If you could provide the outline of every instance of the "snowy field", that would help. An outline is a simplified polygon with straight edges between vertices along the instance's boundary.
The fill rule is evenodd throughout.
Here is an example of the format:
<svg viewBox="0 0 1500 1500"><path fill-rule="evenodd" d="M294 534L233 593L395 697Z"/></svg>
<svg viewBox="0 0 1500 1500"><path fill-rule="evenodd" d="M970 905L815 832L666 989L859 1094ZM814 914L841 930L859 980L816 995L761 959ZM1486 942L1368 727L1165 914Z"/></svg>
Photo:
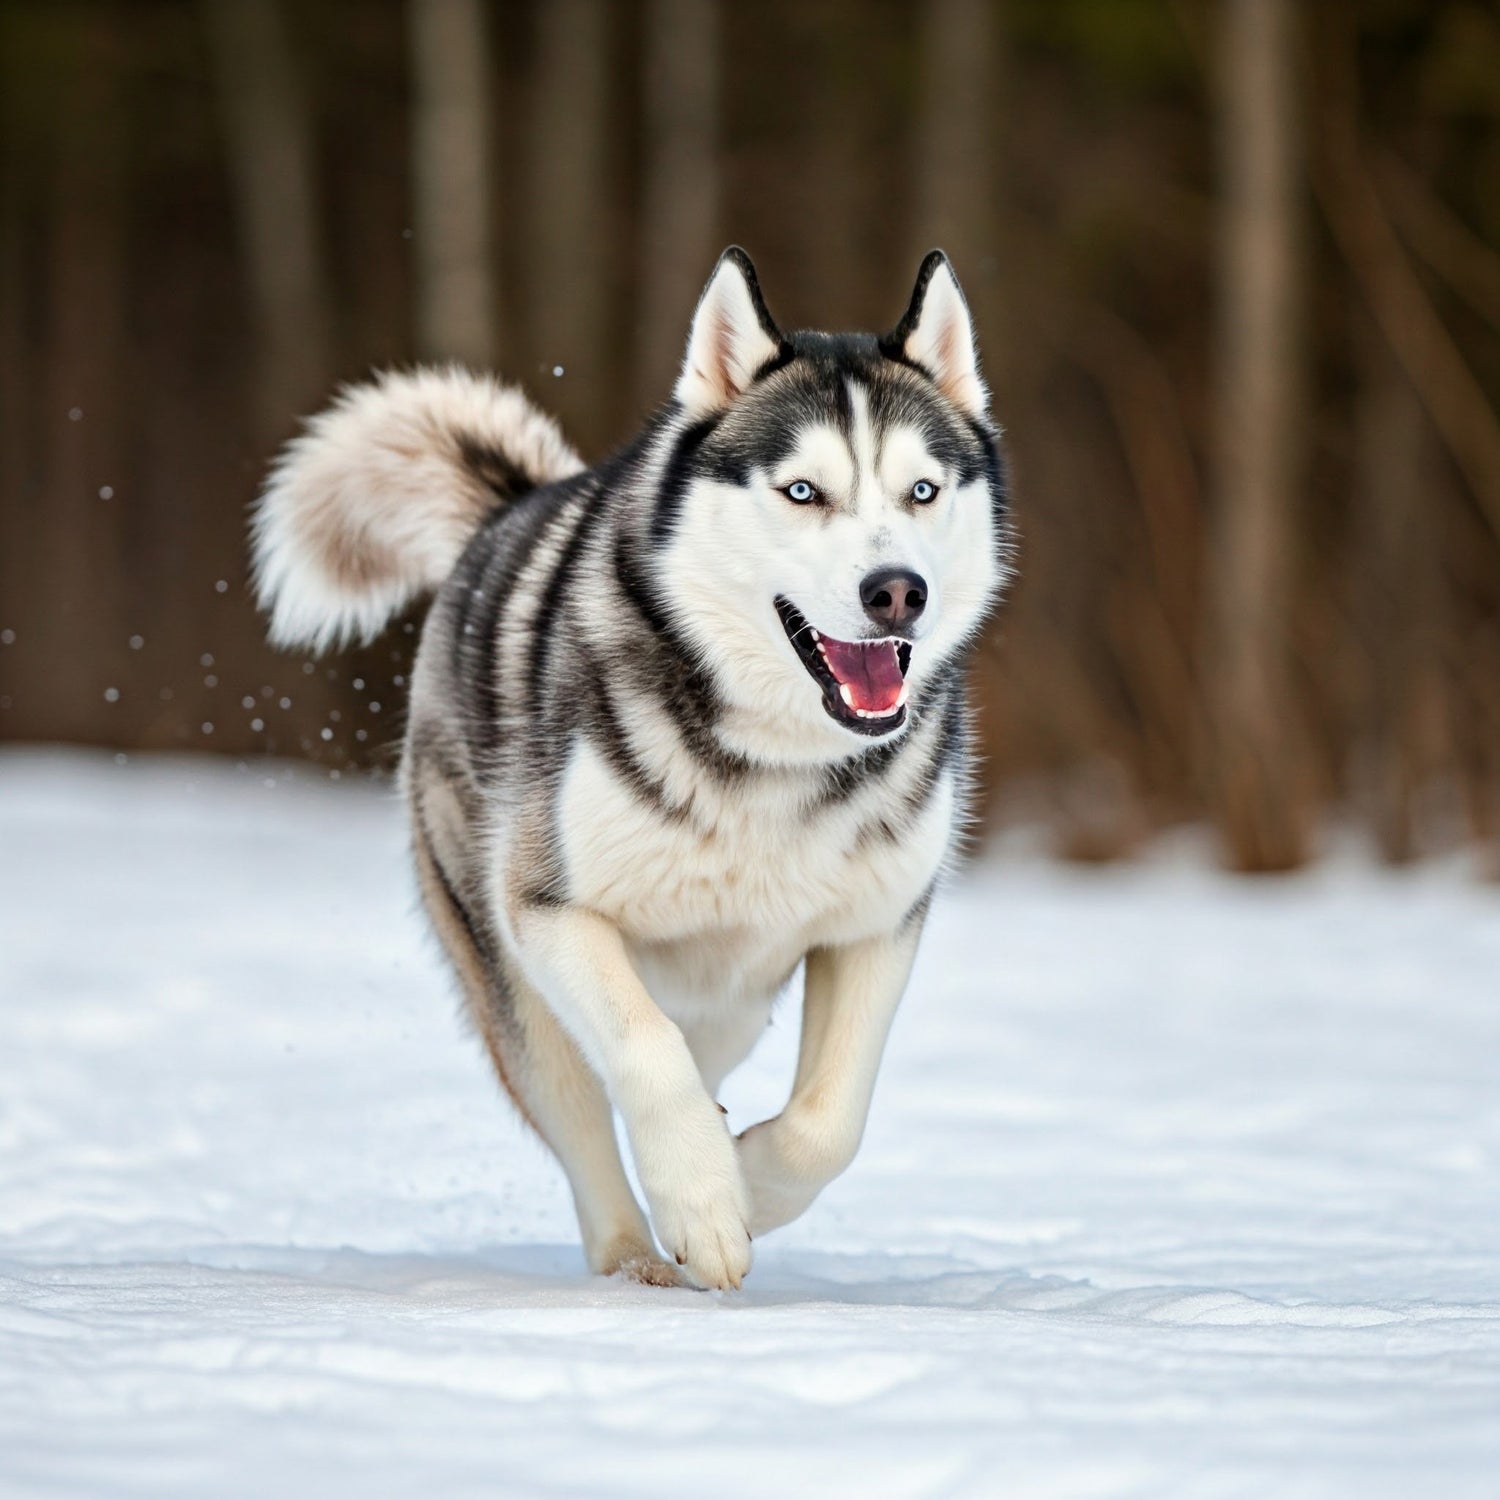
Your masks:
<svg viewBox="0 0 1500 1500"><path fill-rule="evenodd" d="M1454 864L1393 876L1346 857L1293 880L1239 884L1180 851L1122 871L1073 871L1014 853L978 867L939 904L888 1057L862 1156L804 1220L763 1241L744 1293L722 1297L596 1282L585 1276L560 1175L511 1117L468 1035L417 913L392 793L259 767L14 753L0 758L0 1495L131 1496L986 1497L1493 1497L1500 1492L1500 894ZM794 1051L792 1003L724 1097L736 1128L776 1109Z"/></svg>

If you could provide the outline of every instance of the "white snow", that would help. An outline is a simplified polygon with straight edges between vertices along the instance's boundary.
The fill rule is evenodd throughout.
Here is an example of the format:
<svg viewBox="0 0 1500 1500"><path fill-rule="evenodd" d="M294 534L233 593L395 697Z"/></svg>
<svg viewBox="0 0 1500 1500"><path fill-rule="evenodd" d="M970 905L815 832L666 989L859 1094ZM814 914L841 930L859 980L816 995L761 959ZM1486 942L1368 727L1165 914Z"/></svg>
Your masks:
<svg viewBox="0 0 1500 1500"><path fill-rule="evenodd" d="M1392 875L1345 855L1309 875L1252 885L1217 874L1191 851L1095 873L1016 854L987 859L939 903L893 1040L861 1157L805 1219L761 1243L745 1293L719 1298L587 1279L561 1178L492 1085L415 908L399 810L389 789L318 781L310 770L15 751L0 758L0 1494L91 1496L1008 1497L1494 1497L1500 1486L1500 897L1455 863ZM724 1096L737 1127L775 1109L794 1055L794 1003Z"/></svg>

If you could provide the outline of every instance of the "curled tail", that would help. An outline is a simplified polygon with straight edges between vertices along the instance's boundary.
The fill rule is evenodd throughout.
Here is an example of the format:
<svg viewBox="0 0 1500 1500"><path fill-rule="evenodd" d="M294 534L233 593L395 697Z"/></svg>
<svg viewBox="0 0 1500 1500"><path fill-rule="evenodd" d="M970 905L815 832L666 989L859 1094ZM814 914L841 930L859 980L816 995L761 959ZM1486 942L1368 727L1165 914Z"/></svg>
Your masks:
<svg viewBox="0 0 1500 1500"><path fill-rule="evenodd" d="M452 367L379 375L373 382L349 387L282 451L256 509L252 526L255 580L260 605L270 613L272 641L321 649L374 635L403 607L447 578L468 541L497 503L573 474L583 465L556 425L516 388Z"/></svg>

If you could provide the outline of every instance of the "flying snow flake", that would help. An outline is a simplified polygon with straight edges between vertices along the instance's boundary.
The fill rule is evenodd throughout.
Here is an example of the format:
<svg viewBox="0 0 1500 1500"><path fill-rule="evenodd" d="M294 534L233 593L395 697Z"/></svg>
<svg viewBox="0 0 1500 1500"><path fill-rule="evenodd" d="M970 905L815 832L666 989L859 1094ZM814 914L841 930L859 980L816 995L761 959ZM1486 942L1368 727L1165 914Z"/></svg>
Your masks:
<svg viewBox="0 0 1500 1500"><path fill-rule="evenodd" d="M0 644L9 645L14 644L16 637L16 632L10 628L0 630Z"/></svg>
<svg viewBox="0 0 1500 1500"><path fill-rule="evenodd" d="M105 689L103 695L105 701L109 703L114 703L118 701L120 697L120 692L118 688L112 686Z"/></svg>
<svg viewBox="0 0 1500 1500"><path fill-rule="evenodd" d="M113 498L115 492L112 486L106 484L100 487L98 493L100 499L109 500Z"/></svg>
<svg viewBox="0 0 1500 1500"><path fill-rule="evenodd" d="M355 677L352 682L353 688L357 691L363 690L365 686L365 680L361 677Z"/></svg>
<svg viewBox="0 0 1500 1500"><path fill-rule="evenodd" d="M214 731L214 726L212 722L206 721L201 726L201 732L205 735L211 735Z"/></svg>
<svg viewBox="0 0 1500 1500"><path fill-rule="evenodd" d="M279 707L283 710L289 710L292 706L292 701L290 697L284 696L279 699Z"/></svg>
<svg viewBox="0 0 1500 1500"><path fill-rule="evenodd" d="M378 714L381 710L382 704L378 701L371 701L368 706L369 710L372 714Z"/></svg>
<svg viewBox="0 0 1500 1500"><path fill-rule="evenodd" d="M242 707L247 710L253 709L256 704L256 699L251 695L245 695L242 699Z"/></svg>
<svg viewBox="0 0 1500 1500"><path fill-rule="evenodd" d="M334 731L328 727L324 727L320 732L320 737L326 742L331 741L334 736Z"/></svg>
<svg viewBox="0 0 1500 1500"><path fill-rule="evenodd" d="M215 582L215 591L221 595L227 593L229 585L227 580L220 579Z"/></svg>
<svg viewBox="0 0 1500 1500"><path fill-rule="evenodd" d="M68 414L68 419L73 422L77 422L81 420L84 414L82 408L76 406L69 409Z"/></svg>
<svg viewBox="0 0 1500 1500"><path fill-rule="evenodd" d="M144 637L138 634L135 634L129 637L128 644L131 650L139 650L143 648L145 643Z"/></svg>
<svg viewBox="0 0 1500 1500"><path fill-rule="evenodd" d="M216 674L210 673L205 676L203 680L205 686L209 688L215 688L218 684L218 678Z"/></svg>
<svg viewBox="0 0 1500 1500"><path fill-rule="evenodd" d="M214 666L215 659L213 653L205 652L200 656L199 661L201 666L206 668Z"/></svg>
<svg viewBox="0 0 1500 1500"><path fill-rule="evenodd" d="M250 727L253 732L259 733L263 731L265 726L263 719L258 717L251 720Z"/></svg>
<svg viewBox="0 0 1500 1500"><path fill-rule="evenodd" d="M553 366L551 372L554 378L561 378L564 374L564 368L561 364Z"/></svg>

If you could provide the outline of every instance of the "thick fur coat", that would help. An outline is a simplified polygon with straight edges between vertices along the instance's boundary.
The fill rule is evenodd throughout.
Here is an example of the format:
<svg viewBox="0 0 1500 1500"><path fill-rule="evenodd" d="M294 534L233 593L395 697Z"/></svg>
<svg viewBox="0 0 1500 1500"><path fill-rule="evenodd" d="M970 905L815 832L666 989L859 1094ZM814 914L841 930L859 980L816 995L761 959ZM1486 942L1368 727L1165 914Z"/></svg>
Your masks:
<svg viewBox="0 0 1500 1500"><path fill-rule="evenodd" d="M590 469L521 393L454 369L390 376L346 392L280 459L255 516L257 578L276 641L322 648L371 634L415 598L434 591L414 672L403 776L423 897L502 1082L568 1174L590 1267L651 1282L737 1287L750 1266L752 1237L798 1216L853 1157L928 905L962 831L969 775L963 659L1006 576L1006 486L966 305L945 256L925 260L907 313L888 336L780 332L769 315L747 256L726 251L699 302L675 394L626 450ZM713 1097L722 1078L747 1055L799 964L805 974L802 1050L786 1108L735 1137ZM637 1205L617 1148L612 1111L621 1115L651 1219Z"/></svg>

